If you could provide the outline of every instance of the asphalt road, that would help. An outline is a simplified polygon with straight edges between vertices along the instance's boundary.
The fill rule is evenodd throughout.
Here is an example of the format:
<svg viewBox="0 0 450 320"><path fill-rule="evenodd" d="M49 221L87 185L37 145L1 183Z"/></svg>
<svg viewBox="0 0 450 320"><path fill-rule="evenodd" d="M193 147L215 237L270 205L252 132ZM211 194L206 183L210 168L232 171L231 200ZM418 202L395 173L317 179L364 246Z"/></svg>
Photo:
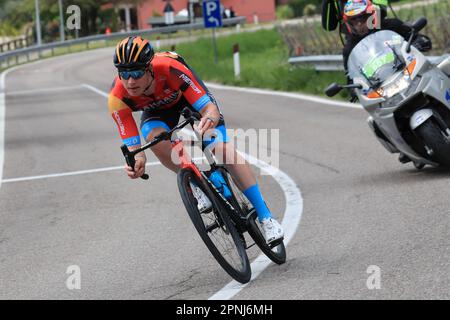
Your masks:
<svg viewBox="0 0 450 320"><path fill-rule="evenodd" d="M80 85L86 84L107 93L114 74L111 48L59 57L24 66L10 72L6 77L5 160L0 195L0 299L208 299L232 280L211 256L197 234L186 213L178 194L175 175L159 165L148 166L151 178L148 182L129 180L122 170L108 169L98 172L77 172L86 170L123 166L123 161L119 148L121 143L114 123L107 110L105 97ZM287 247L288 259L282 267L272 264L232 299L450 299L449 196L450 171L428 167L419 172L410 165L400 165L395 156L387 153L371 134L365 122L367 115L363 110L328 105L294 98L218 89L213 89L230 128L263 128L280 130L280 169L298 185L303 199L301 222ZM272 176L258 175L262 193L280 221L287 206L282 188ZM68 267L78 265L81 273L81 289L69 290L66 285ZM369 266L380 267L380 289L368 289ZM254 247L250 252L252 260L260 253ZM37 177L32 180L16 180L23 177ZM72 175L44 176L76 172ZM149 161L157 160L148 152Z"/></svg>

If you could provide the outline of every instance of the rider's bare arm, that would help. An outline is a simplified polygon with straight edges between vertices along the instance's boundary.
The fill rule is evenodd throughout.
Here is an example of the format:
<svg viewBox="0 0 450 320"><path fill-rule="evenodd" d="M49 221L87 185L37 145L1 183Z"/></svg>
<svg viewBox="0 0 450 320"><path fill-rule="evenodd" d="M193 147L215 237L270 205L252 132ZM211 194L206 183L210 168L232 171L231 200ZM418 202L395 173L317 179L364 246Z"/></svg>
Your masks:
<svg viewBox="0 0 450 320"><path fill-rule="evenodd" d="M200 110L200 115L201 113L202 117L198 125L197 124L197 129L201 134L205 133L208 129L211 129L217 126L220 116L217 106L211 102L206 105Z"/></svg>

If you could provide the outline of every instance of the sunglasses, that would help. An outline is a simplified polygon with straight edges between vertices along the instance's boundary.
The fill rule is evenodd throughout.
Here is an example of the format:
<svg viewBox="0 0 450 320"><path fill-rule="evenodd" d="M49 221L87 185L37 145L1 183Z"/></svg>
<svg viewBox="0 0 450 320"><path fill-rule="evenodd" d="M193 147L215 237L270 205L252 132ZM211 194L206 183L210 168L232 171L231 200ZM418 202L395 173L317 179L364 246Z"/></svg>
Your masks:
<svg viewBox="0 0 450 320"><path fill-rule="evenodd" d="M133 70L131 71L119 71L119 76L121 79L128 80L130 77L136 80L139 79L143 77L145 73L145 70Z"/></svg>

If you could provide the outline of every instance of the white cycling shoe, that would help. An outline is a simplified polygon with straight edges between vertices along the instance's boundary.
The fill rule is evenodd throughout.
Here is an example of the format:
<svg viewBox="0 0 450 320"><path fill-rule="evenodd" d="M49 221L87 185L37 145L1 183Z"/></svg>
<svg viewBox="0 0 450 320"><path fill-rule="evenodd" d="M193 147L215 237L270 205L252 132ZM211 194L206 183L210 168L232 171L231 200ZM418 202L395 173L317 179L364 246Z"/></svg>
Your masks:
<svg viewBox="0 0 450 320"><path fill-rule="evenodd" d="M193 192L194 196L197 200L197 207L200 213L204 213L209 211L212 207L212 204L210 200L202 190L194 183L190 182L190 185Z"/></svg>
<svg viewBox="0 0 450 320"><path fill-rule="evenodd" d="M264 236L267 243L269 244L283 240L284 236L284 232L282 227L281 226L275 219L271 218L266 218L261 221L261 225L263 233Z"/></svg>

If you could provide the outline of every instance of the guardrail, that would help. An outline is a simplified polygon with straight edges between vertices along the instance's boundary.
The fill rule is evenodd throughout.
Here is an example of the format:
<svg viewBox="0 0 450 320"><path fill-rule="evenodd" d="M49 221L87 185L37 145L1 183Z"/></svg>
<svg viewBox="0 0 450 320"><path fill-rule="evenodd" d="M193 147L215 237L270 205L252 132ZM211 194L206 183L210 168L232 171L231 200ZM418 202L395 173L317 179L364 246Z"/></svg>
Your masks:
<svg viewBox="0 0 450 320"><path fill-rule="evenodd" d="M297 64L301 64L308 67L313 67L317 71L344 71L343 63L343 59L342 55L316 55L314 56L304 56L292 57L288 59L288 62L293 65ZM441 58L450 56L450 54L445 54L442 56L428 56L428 59L434 64L438 63Z"/></svg>
<svg viewBox="0 0 450 320"><path fill-rule="evenodd" d="M182 30L185 31L204 29L204 25L202 21L201 23L195 23L148 29L144 29L127 32L118 32L105 35L97 35L68 40L61 42L57 42L46 44L39 46L33 46L0 54L0 68L6 64L6 67L28 61L38 59L42 57L43 53L49 51L53 57L55 48L69 48L69 52L71 46L79 44L85 44L88 50L90 42L97 42L104 41L106 46L106 40L113 40L116 38L123 38L128 36L141 35L145 37L150 35L171 33ZM230 26L245 23L247 17L237 17L233 18L223 19L223 26Z"/></svg>
<svg viewBox="0 0 450 320"><path fill-rule="evenodd" d="M33 42L34 40L32 36L23 36L4 42L0 43L0 53L19 49L30 46Z"/></svg>
<svg viewBox="0 0 450 320"><path fill-rule="evenodd" d="M309 67L313 66L316 71L344 71L343 63L343 59L342 55L317 55L313 56L306 56L292 57L287 61L291 64L302 64Z"/></svg>

